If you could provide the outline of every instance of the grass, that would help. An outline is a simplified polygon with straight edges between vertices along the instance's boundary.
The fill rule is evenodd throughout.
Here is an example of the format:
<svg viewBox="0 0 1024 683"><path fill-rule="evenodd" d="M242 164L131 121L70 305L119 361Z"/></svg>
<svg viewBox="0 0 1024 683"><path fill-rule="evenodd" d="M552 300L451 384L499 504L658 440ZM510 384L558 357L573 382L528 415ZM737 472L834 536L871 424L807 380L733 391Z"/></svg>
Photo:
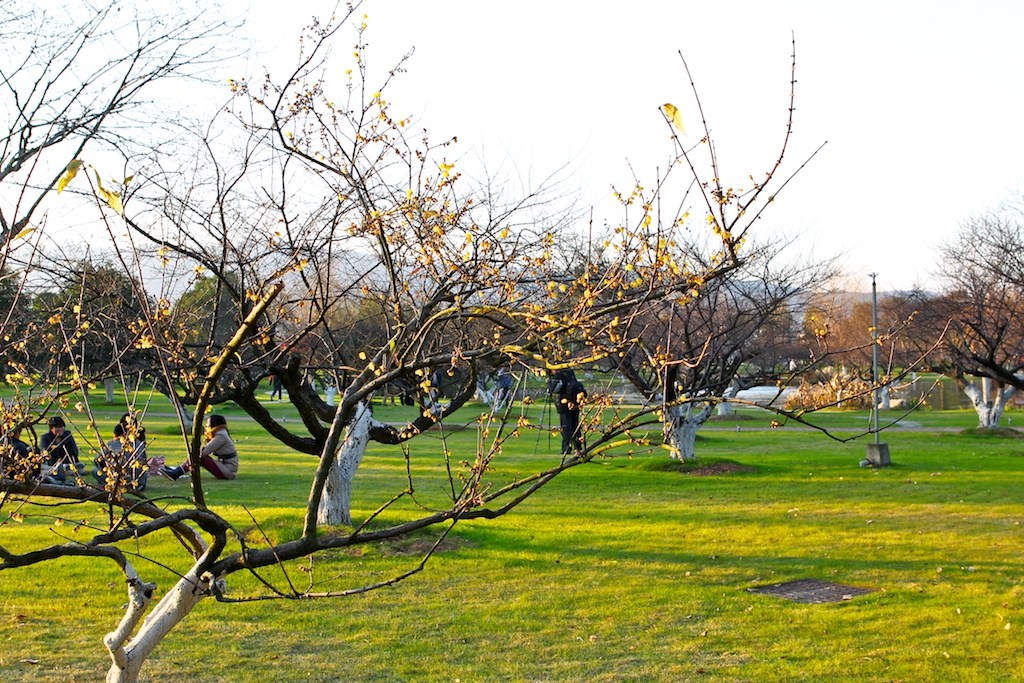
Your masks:
<svg viewBox="0 0 1024 683"><path fill-rule="evenodd" d="M503 520L458 525L451 543L419 574L394 588L342 600L224 604L206 601L157 649L144 671L144 679L164 681L832 681L1008 681L1024 679L1024 570L1020 558L1024 503L1024 442L1011 434L983 437L968 433L898 429L886 433L894 465L883 470L859 469L865 442L841 444L790 426L768 431L757 416L718 424L697 443L702 463L733 462L748 470L704 476L665 466L662 452L600 461L572 471ZM84 681L101 679L108 665L99 639L116 624L126 593L112 562L69 560L0 574L0 681ZM285 451L235 414L228 413L243 456L239 481L207 483L211 504L255 540L250 513L271 538L296 530L314 460ZM315 561L315 575L334 588L380 579L415 565L425 538L404 546L380 546ZM747 592L748 587L799 578L817 578L874 589L870 595L830 605L802 605ZM356 516L365 515L404 480L404 459L395 449L373 448L355 480ZM440 502L438 441L430 435L413 443L412 466L426 478L417 489L420 504ZM547 458L548 437L528 434L506 448L506 462L494 475L530 471ZM0 527L0 543L19 549L71 528L33 520ZM973 427L971 413L926 411L912 417L930 428ZM176 551L169 541L145 542L147 554L177 567ZM152 564L139 563L143 573L166 589L174 576ZM250 594L258 590L251 577L230 577L232 595ZM150 495L185 494L186 484L157 480ZM477 433L471 429L452 436L458 454L471 450ZM827 416L840 428L867 418L864 414L842 412ZM170 419L149 419L150 433L169 432ZM61 511L67 517L100 515L96 507ZM173 439L161 435L159 451L171 457ZM295 564L288 569L296 583L309 579ZM266 575L281 585L280 572Z"/></svg>

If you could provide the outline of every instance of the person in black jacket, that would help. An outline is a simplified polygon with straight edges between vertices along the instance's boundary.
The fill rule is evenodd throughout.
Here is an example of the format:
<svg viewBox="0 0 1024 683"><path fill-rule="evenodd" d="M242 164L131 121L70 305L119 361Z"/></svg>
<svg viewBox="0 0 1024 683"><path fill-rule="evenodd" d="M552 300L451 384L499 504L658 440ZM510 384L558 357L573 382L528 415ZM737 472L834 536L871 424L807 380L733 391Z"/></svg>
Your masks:
<svg viewBox="0 0 1024 683"><path fill-rule="evenodd" d="M573 452L581 453L584 449L583 433L580 424L580 413L581 405L587 396L587 392L581 382L577 379L573 370L569 369L563 369L549 375L548 384L548 391L555 403L556 410L559 414L562 439L561 454L567 455Z"/></svg>
<svg viewBox="0 0 1024 683"><path fill-rule="evenodd" d="M67 430L64 420L60 416L55 416L49 420L49 431L40 438L40 449L50 468L49 476L61 483L65 482L67 474L79 477L84 476L86 469L84 464L79 461L79 450L71 432Z"/></svg>
<svg viewBox="0 0 1024 683"><path fill-rule="evenodd" d="M0 477L19 481L23 481L31 477L38 477L40 470L38 457L34 457L28 444L20 438L21 428L17 427L0 437Z"/></svg>

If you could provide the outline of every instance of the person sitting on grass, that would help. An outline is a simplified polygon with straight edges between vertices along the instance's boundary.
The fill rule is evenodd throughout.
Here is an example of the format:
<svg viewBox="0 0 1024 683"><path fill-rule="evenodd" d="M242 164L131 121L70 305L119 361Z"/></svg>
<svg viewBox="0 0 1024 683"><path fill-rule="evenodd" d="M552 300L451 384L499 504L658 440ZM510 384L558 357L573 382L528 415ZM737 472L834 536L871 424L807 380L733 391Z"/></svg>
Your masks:
<svg viewBox="0 0 1024 683"><path fill-rule="evenodd" d="M238 469L238 457L236 447L228 432L225 416L213 414L208 417L206 434L207 440L200 453L200 464L218 479L229 480L236 478ZM176 480L190 471L190 464L187 460L178 466L161 468L160 473L172 480Z"/></svg>
<svg viewBox="0 0 1024 683"><path fill-rule="evenodd" d="M98 481L100 488L110 490L109 485L116 486L117 481L123 483L127 488L141 491L145 489L148 477L145 441L131 440L123 423L118 423L114 428L114 439L108 441L101 455L96 458L93 475Z"/></svg>
<svg viewBox="0 0 1024 683"><path fill-rule="evenodd" d="M71 432L67 431L65 421L59 416L53 416L49 422L49 431L43 435L40 441L40 449L49 467L49 478L53 480L47 483L65 483L67 474L72 472L79 477L84 476L86 469L84 464L79 461L79 450Z"/></svg>
<svg viewBox="0 0 1024 683"><path fill-rule="evenodd" d="M21 427L17 426L0 437L0 478L22 481L39 476L40 470L39 462L40 458L34 455L28 444L21 439Z"/></svg>

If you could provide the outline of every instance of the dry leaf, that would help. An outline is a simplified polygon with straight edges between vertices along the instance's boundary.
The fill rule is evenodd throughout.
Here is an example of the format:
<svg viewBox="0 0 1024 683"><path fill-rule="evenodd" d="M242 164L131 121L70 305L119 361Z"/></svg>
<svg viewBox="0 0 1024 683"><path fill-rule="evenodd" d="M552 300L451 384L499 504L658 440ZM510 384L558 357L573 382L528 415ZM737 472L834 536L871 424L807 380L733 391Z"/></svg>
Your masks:
<svg viewBox="0 0 1024 683"><path fill-rule="evenodd" d="M665 103L662 107L663 112L673 125L680 133L685 134L682 118L679 109L674 105L670 103Z"/></svg>

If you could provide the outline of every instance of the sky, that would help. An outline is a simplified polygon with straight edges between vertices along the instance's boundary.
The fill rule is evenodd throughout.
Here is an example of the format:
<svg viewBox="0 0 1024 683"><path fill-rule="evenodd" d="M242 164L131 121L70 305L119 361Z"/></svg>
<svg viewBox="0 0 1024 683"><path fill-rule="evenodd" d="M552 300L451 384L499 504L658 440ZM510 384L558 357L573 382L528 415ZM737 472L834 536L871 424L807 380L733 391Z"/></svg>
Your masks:
<svg viewBox="0 0 1024 683"><path fill-rule="evenodd" d="M960 2L907 0L832 2L826 0L594 1L365 0L357 17L366 16L370 68L388 69L414 47L406 72L388 90L393 114L407 115L438 139L457 134L460 154L534 183L561 169L562 184L585 205L612 220L611 187L630 188L633 169L641 178L653 178L673 151L659 106L670 101L680 107L690 142L698 142L700 123L679 54L688 62L718 151L724 183L740 187L769 170L782 141L788 105L792 39L796 46L796 119L782 174L792 173L824 143L824 147L778 196L757 230L798 236L798 252L839 257L852 289L867 290L874 272L881 290L931 285L940 272L938 248L958 232L961 222L1024 193L1024 4L1015 0ZM334 0L290 0L286 14L279 3L237 0L248 7L246 33L254 43L243 69L279 68L294 63L298 31L313 16L330 14ZM352 47L355 33L343 34L340 48Z"/></svg>

